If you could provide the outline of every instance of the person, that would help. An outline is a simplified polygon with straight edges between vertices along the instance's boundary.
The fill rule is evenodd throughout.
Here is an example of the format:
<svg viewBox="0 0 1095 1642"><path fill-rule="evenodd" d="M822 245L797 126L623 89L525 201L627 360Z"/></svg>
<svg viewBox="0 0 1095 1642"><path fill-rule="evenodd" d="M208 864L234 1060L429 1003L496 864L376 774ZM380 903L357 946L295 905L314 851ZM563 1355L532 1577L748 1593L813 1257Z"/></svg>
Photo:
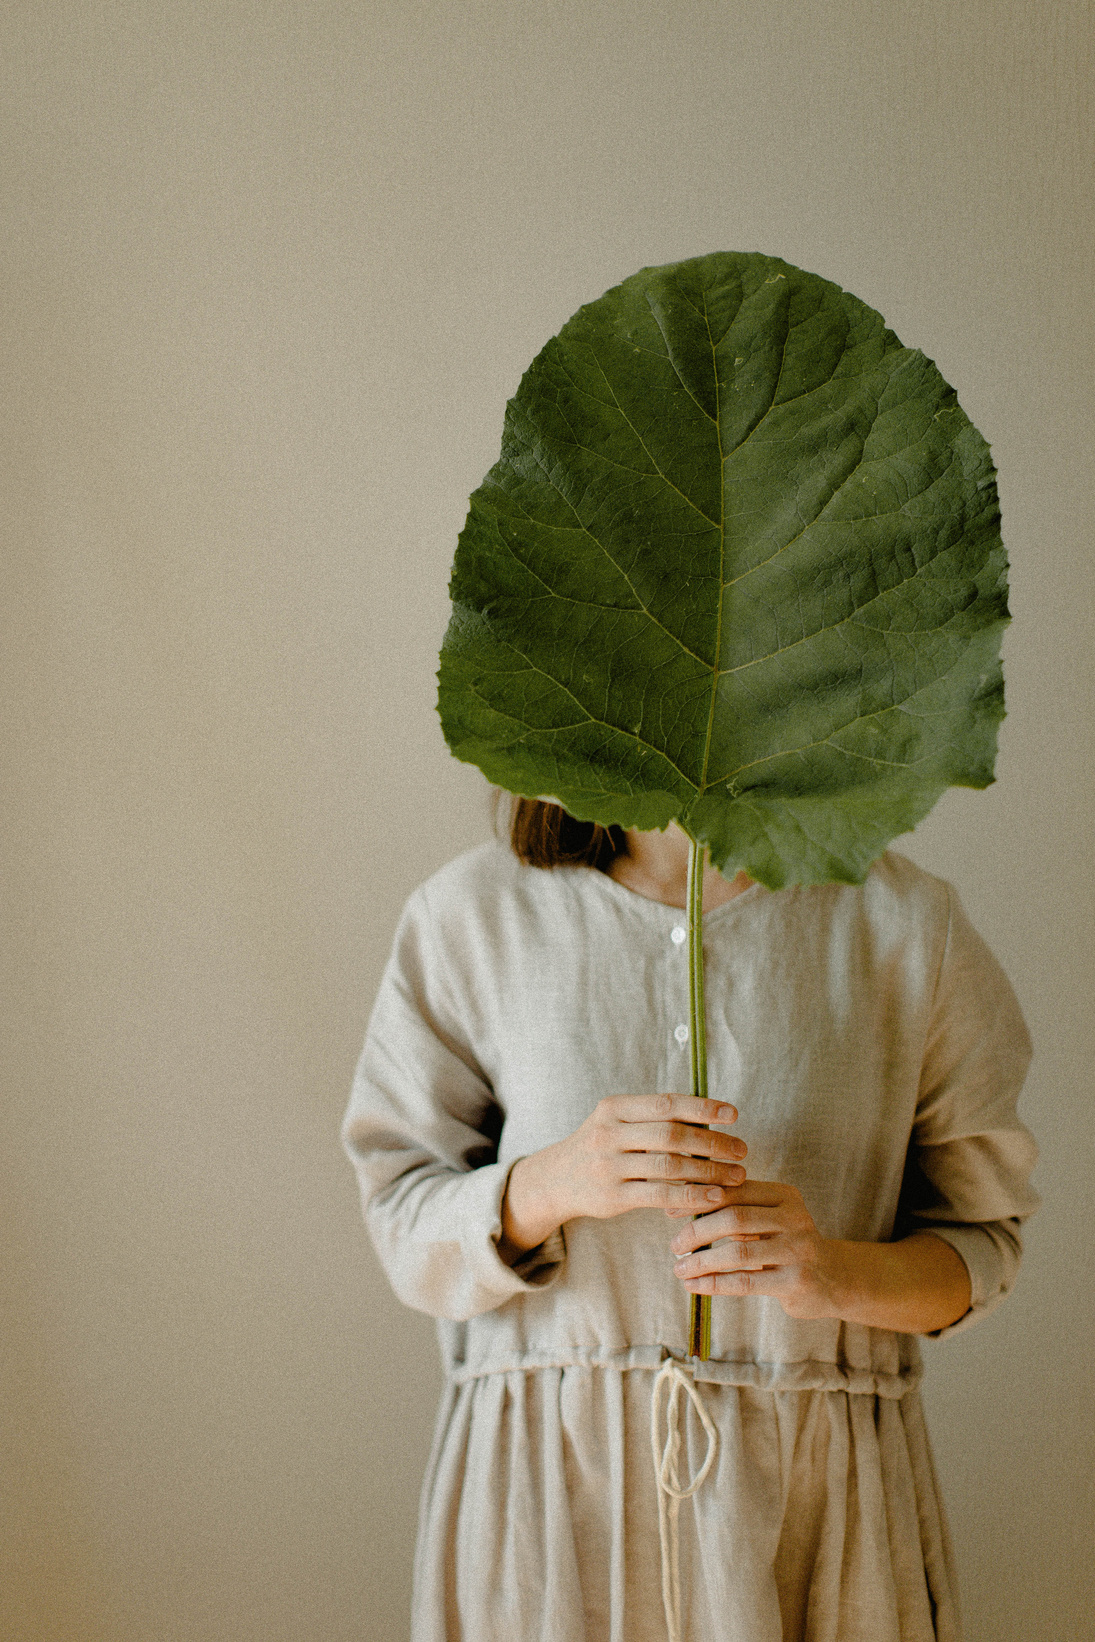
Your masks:
<svg viewBox="0 0 1095 1642"><path fill-rule="evenodd" d="M437 1318L446 1381L422 1496L412 1612L412 1642L922 1642L956 1642L960 1632L951 1549L920 1400L918 1334L944 1338L986 1316L1014 1283L1022 1223L1038 1203L1029 1183L1035 1145L1015 1112L1030 1045L1012 989L947 885L889 850L862 883L768 890L739 873L731 883L706 866L704 940L710 1100L690 1096L685 888L688 840L677 827L646 834L580 823L550 802L516 799L510 836L460 856L410 896L376 1000L343 1129L372 1240L398 1297ZM688 1292L713 1295L710 1359L687 1357Z"/></svg>

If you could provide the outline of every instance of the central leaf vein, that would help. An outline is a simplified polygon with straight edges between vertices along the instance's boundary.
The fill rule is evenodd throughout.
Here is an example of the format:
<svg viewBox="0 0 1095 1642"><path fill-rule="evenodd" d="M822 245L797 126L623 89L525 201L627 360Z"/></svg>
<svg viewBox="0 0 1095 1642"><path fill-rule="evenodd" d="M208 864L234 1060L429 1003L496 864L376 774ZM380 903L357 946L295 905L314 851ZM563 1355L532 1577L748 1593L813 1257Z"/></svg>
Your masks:
<svg viewBox="0 0 1095 1642"><path fill-rule="evenodd" d="M705 787L714 729L722 638L722 623L724 594L725 548L725 503L724 460L722 451L721 402L717 352L711 330L705 290L703 297L703 315L712 355L716 403L716 427L720 461L719 592L716 610L714 659L713 660L709 710L699 784L701 792Z"/></svg>

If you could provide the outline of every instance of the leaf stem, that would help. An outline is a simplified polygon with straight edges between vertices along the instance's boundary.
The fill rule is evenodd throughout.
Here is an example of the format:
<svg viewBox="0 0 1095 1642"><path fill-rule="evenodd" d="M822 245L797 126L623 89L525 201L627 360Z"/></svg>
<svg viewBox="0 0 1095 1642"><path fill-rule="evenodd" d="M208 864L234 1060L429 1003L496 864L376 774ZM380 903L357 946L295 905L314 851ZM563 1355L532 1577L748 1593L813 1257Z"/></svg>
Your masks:
<svg viewBox="0 0 1095 1642"><path fill-rule="evenodd" d="M687 886L689 964L691 1094L699 1098L707 1098L706 1026L703 955L703 880L705 848L693 838L690 843ZM710 1356L711 1296L692 1294L690 1298L689 1323L689 1355L704 1361Z"/></svg>

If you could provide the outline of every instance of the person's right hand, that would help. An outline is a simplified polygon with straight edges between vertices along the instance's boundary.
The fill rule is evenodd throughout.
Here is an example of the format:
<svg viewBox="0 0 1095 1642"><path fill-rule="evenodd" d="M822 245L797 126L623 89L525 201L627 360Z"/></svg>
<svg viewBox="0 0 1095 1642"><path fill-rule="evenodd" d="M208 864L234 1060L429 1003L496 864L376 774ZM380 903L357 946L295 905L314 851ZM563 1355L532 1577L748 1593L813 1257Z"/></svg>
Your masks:
<svg viewBox="0 0 1095 1642"><path fill-rule="evenodd" d="M711 1123L732 1124L739 1116L734 1106L681 1094L611 1096L601 1100L587 1119L565 1140L518 1160L511 1169L502 1208L503 1254L510 1256L536 1246L567 1220L582 1216L609 1218L637 1208L656 1208L675 1218L711 1212L730 1201L726 1191L746 1179L739 1162L748 1150L740 1139L706 1127Z"/></svg>

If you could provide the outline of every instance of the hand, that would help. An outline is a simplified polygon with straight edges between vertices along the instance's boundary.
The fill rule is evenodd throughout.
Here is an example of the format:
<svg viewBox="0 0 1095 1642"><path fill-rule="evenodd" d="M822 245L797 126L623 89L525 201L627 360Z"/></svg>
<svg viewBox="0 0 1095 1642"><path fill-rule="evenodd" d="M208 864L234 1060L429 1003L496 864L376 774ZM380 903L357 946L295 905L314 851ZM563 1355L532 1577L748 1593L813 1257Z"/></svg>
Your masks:
<svg viewBox="0 0 1095 1642"><path fill-rule="evenodd" d="M600 1101L591 1116L565 1140L517 1161L511 1171L502 1213L504 1245L514 1252L534 1247L565 1221L582 1216L609 1218L636 1208L656 1208L680 1218L732 1202L732 1192L746 1176L738 1162L748 1151L742 1140L705 1127L711 1123L731 1124L739 1116L735 1107L686 1095L611 1096Z"/></svg>
<svg viewBox="0 0 1095 1642"><path fill-rule="evenodd" d="M804 1319L831 1318L898 1332L931 1334L961 1319L971 1304L971 1280L964 1260L946 1240L924 1229L892 1242L854 1241L822 1238L797 1189L787 1184L753 1181L727 1192L729 1206L703 1215L676 1234L670 1246L679 1257L673 1271L689 1292L735 1296L769 1295L778 1299L787 1316Z"/></svg>
<svg viewBox="0 0 1095 1642"><path fill-rule="evenodd" d="M702 1215L676 1234L670 1246L679 1257L673 1271L691 1293L737 1296L768 1295L777 1298L787 1315L801 1319L837 1316L837 1297L834 1285L835 1263L830 1257L830 1244L821 1237L797 1187L781 1183L751 1181L728 1192L729 1206Z"/></svg>

